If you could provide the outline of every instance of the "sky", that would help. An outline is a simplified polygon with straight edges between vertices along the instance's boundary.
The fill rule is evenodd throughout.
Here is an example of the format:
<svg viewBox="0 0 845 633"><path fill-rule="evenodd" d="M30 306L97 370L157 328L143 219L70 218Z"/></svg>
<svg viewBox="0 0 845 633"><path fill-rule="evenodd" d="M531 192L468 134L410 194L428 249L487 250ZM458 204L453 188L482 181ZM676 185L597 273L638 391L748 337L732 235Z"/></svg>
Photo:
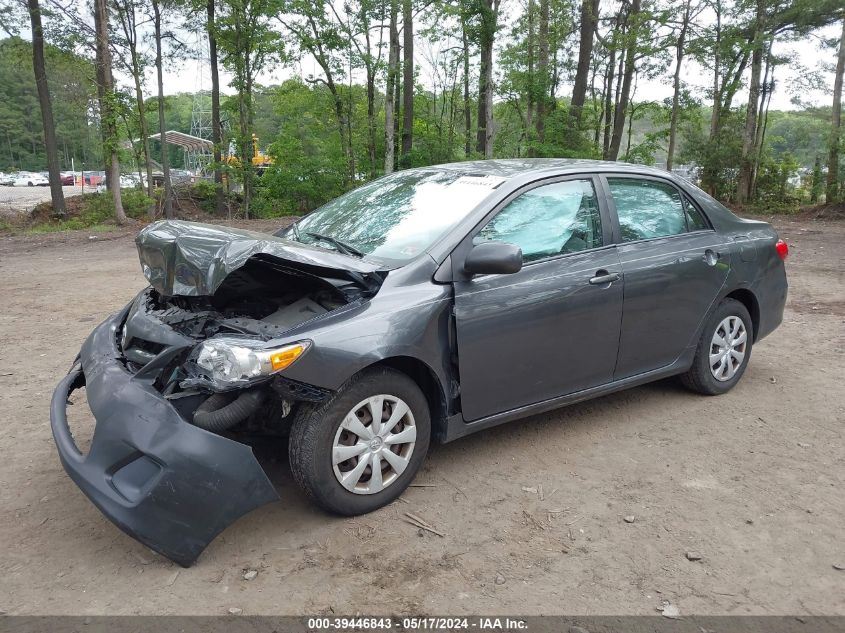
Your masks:
<svg viewBox="0 0 845 633"><path fill-rule="evenodd" d="M792 110L800 108L792 101L796 94L800 97L801 105L829 105L832 99L833 69L836 59L836 50L822 49L821 40L839 38L841 26L835 24L818 31L811 36L795 42L776 42L774 53L788 60L789 64L778 66L775 72L776 86L772 96L770 110ZM164 76L164 90L166 94L210 89L210 70L207 63L189 61L166 68ZM313 59L304 59L295 67L277 65L260 74L259 83L266 85L277 84L297 74L318 75L321 71ZM671 77L673 69L668 67L663 77L656 79L639 79L634 101L643 99L660 100L672 97ZM704 98L705 90L712 82L711 72L688 59L683 66L683 79L698 98ZM415 61L420 71L420 82L430 84L431 65L426 61L430 52L418 43L415 49ZM822 89L812 89L799 79L824 68ZM222 90L228 94L234 92L227 86L232 76L221 68L220 73ZM150 91L156 85L155 68L147 69L146 84ZM562 84L558 96L567 96L572 85ZM748 101L744 91L737 95L735 106ZM198 36L190 35L188 41L198 42ZM356 77L360 82L364 77Z"/></svg>

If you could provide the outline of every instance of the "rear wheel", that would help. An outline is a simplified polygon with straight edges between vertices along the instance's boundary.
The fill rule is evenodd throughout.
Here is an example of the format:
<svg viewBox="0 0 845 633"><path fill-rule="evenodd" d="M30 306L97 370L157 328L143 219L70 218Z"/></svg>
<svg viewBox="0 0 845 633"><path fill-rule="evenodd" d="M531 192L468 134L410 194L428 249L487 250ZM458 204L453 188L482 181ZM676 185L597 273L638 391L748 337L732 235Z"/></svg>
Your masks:
<svg viewBox="0 0 845 633"><path fill-rule="evenodd" d="M404 374L388 368L380 368L361 373L353 378L334 395L318 405L301 405L292 426L289 447L290 464L295 480L316 503L326 510L343 515L356 515L373 511L395 500L413 479L427 452L430 435L430 417L426 399L419 387Z"/></svg>
<svg viewBox="0 0 845 633"><path fill-rule="evenodd" d="M724 299L710 316L699 341L694 360L691 369L681 376L682 383L692 390L707 395L718 395L726 392L733 388L743 375L751 355L753 335L752 323L749 313L743 304L733 299Z"/></svg>

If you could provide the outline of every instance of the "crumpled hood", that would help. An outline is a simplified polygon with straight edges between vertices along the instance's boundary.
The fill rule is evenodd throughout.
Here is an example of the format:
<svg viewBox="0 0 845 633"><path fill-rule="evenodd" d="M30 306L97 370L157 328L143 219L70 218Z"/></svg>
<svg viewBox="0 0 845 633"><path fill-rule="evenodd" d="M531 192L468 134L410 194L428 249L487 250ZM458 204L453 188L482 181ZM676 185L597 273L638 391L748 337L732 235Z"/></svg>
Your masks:
<svg viewBox="0 0 845 633"><path fill-rule="evenodd" d="M212 296L224 279L235 270L241 267L252 257L259 255L267 256L291 263L296 267L312 273L352 279L375 272L379 267L375 264L323 249L302 244L259 232L185 221L159 221L145 227L135 239L144 276L159 293L166 296Z"/></svg>

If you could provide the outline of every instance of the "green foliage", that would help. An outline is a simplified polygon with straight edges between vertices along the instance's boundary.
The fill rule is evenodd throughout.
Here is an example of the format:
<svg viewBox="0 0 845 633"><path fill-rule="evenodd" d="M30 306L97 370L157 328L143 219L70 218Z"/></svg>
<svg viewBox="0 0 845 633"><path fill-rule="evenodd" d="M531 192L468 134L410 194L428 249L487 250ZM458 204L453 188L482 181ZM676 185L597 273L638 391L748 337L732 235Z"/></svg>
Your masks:
<svg viewBox="0 0 845 633"><path fill-rule="evenodd" d="M701 186L721 200L732 200L735 194L737 176L741 159L743 117L737 112L724 117L721 129L717 137L711 140L709 136L709 118L704 116L696 125L687 126L682 130L679 162L698 165L701 173Z"/></svg>
<svg viewBox="0 0 845 633"><path fill-rule="evenodd" d="M0 40L0 147L0 171L24 170L39 171L46 168L46 157L42 136L42 127L32 65L32 50L30 42L14 37ZM76 168L80 170L82 161L88 166L98 163L101 155L101 146L96 127L89 125L88 105L96 92L93 66L86 60L48 45L45 49L48 83L53 99L53 112L62 169L70 170L72 157L76 159Z"/></svg>
<svg viewBox="0 0 845 633"><path fill-rule="evenodd" d="M113 229L114 205L111 193L105 192L81 195L81 205L77 214L65 219L38 223L29 228L29 232L41 233L98 228L103 231ZM145 219L151 206L156 202L145 195L141 190L134 188L121 189L121 198L127 217L138 219Z"/></svg>
<svg viewBox="0 0 845 633"><path fill-rule="evenodd" d="M345 192L346 159L343 153L333 113L333 99L327 88L321 85L309 86L299 79L290 79L273 92L274 111L277 122L277 135L269 150L276 163L261 177L261 195L265 200L273 198L277 201L276 209L287 214L304 213Z"/></svg>
<svg viewBox="0 0 845 633"><path fill-rule="evenodd" d="M770 211L788 212L797 210L802 199L794 187L790 185L790 178L796 175L800 164L792 154L787 152L778 156L765 156L761 163L756 184L757 204Z"/></svg>
<svg viewBox="0 0 845 633"><path fill-rule="evenodd" d="M671 80L684 3L656 1L600 3L579 130L572 130L569 87L576 76L582 0L460 0L412 4L416 40L411 151L400 159L405 168L476 158L480 51L495 43L494 158L549 157L598 158L609 154L630 162L661 165L666 159L672 98L659 103L642 89L644 79ZM342 3L307 0L221 0L215 3L220 64L228 73L234 93L222 99L223 151L233 147L240 161L223 161L226 178L244 205L260 217L304 213L383 172L385 151L384 121L388 1L352 0ZM713 88L680 83L675 163L698 166L703 187L726 201L736 195L745 113L750 52L788 38L804 37L812 30L841 18L840 0L764 0L765 19L759 24L754 0L724 0L718 3L694 1L695 9L686 36L685 65L695 60L708 74L717 69L718 132L710 133ZM86 31L65 14L48 15L49 39L63 48L47 47L47 68L63 168L103 168L93 64L70 51L83 50ZM832 112L829 108L805 108L799 111L768 113L764 145L750 153L756 168L756 195L766 205L793 205L800 196L818 200ZM29 43L15 36L0 41L0 170L27 169L42 171L46 165ZM138 162L140 127L134 86L124 86L105 98L122 135L109 141L118 145L121 161ZM210 96L181 93L164 97L165 128L189 132L196 99L210 110ZM175 19L165 26L191 31L204 28L205 3L166 3ZM110 220L112 209L108 196L88 198L82 212L62 226L91 227ZM292 65L295 77L278 86L254 85L264 71L277 71L276 62ZM260 175L249 160L253 133L276 161ZM214 185L200 180L190 194L204 212L214 211ZM795 193L787 184L797 169L817 165L810 188ZM123 199L129 216L143 217L150 202L129 191ZM14 11L0 8L0 24L10 33L13 20L24 21L21 4ZM156 98L146 101L146 122L153 133L159 129ZM111 36L117 59L126 54L126 44L115 19ZM171 145L167 151L171 167L184 167L182 149ZM544 104L544 133L536 127L538 103ZM142 24L139 33L143 59L150 44ZM625 107L620 88L632 79L630 100ZM168 48L175 53L182 46L167 32ZM542 6L548 9L547 34L541 28ZM546 69L540 65L541 50L549 49ZM605 124L613 132L612 143L605 142ZM404 101L395 118L403 122ZM623 83L619 74L633 69ZM626 125L614 129L614 118Z"/></svg>
<svg viewBox="0 0 845 633"><path fill-rule="evenodd" d="M200 209L209 214L213 214L215 210L216 186L213 181L200 179L193 183L190 188L190 196Z"/></svg>
<svg viewBox="0 0 845 633"><path fill-rule="evenodd" d="M121 189L121 199L127 217L138 219L147 218L150 207L156 202L139 189L134 188ZM85 208L80 214L80 218L96 219L98 224L104 222L114 217L114 206L111 193L105 192L86 196L88 203Z"/></svg>

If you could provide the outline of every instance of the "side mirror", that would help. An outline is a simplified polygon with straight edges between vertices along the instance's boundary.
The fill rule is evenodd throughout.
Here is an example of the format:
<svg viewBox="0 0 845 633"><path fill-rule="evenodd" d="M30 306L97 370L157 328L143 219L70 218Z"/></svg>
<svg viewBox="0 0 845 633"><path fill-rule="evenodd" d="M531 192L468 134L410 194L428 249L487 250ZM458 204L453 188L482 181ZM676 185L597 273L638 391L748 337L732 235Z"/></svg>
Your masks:
<svg viewBox="0 0 845 633"><path fill-rule="evenodd" d="M523 264L523 258L521 248L513 244L495 241L487 241L475 245L469 253L464 264L464 271L469 275L482 274L512 274L520 271Z"/></svg>

